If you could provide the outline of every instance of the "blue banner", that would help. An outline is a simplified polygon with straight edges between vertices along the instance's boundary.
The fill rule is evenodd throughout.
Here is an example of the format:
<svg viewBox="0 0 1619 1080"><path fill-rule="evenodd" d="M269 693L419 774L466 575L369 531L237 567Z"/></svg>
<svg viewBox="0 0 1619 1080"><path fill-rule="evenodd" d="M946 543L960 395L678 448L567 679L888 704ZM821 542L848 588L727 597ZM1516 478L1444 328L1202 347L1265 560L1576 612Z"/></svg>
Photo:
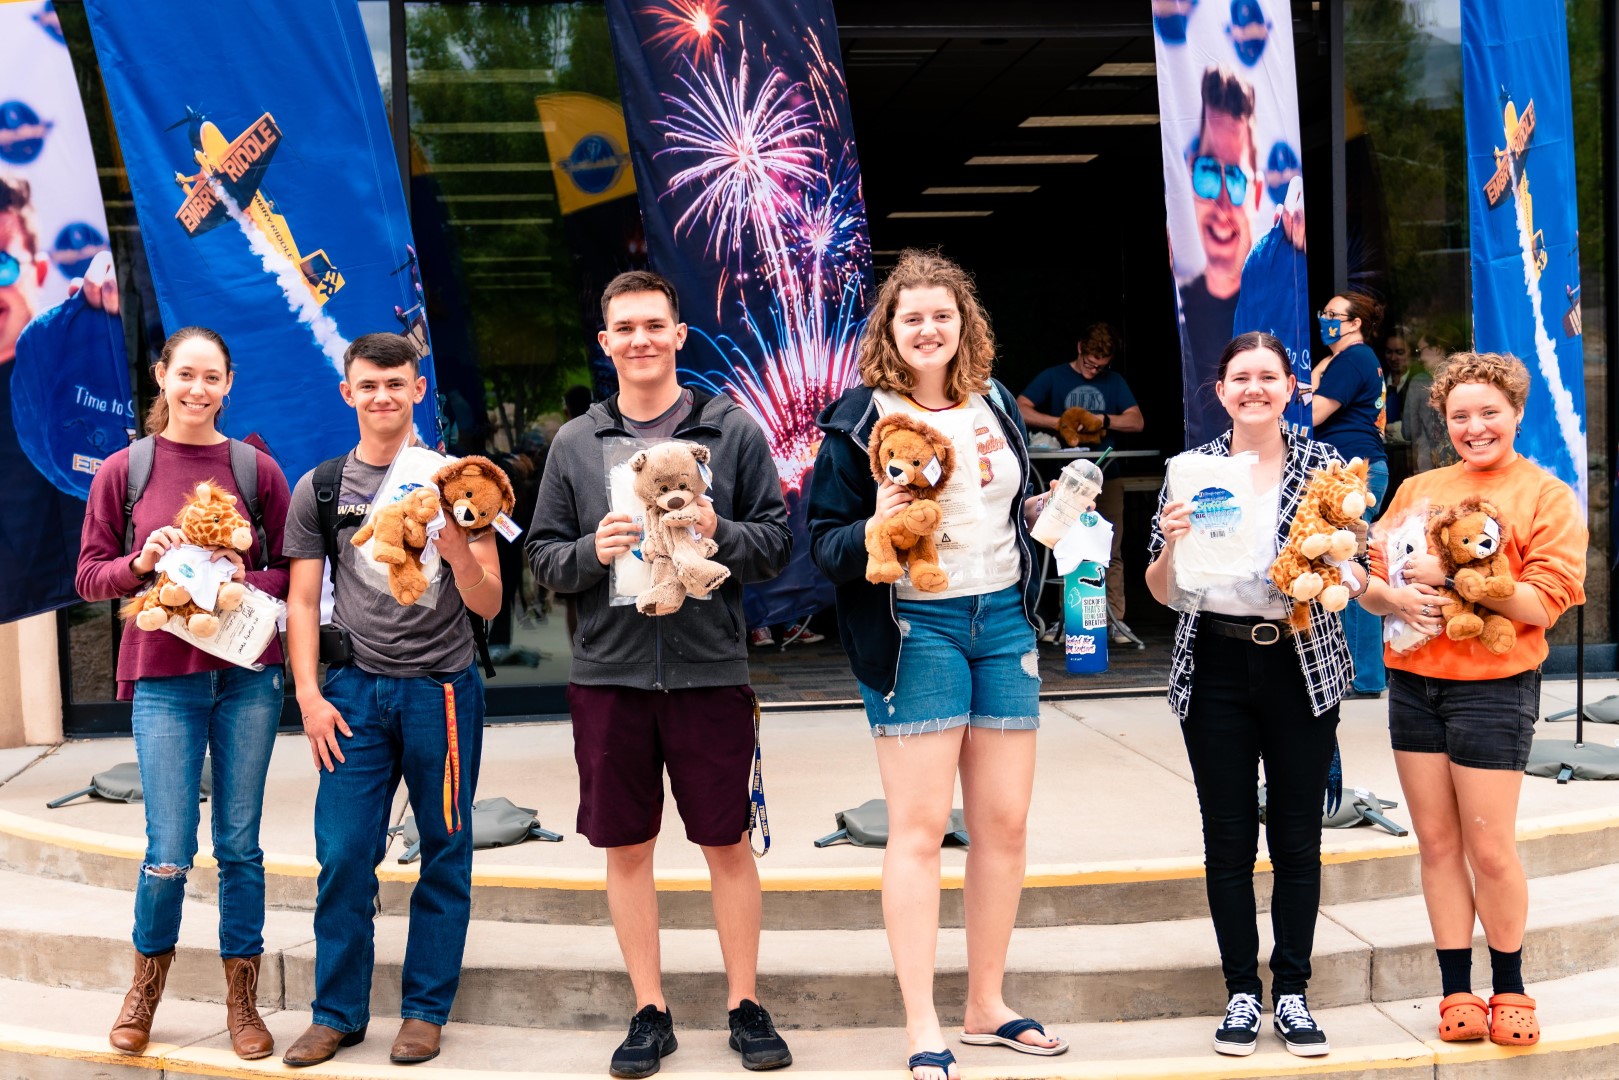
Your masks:
<svg viewBox="0 0 1619 1080"><path fill-rule="evenodd" d="M416 414L418 430L430 445L440 440L431 352L406 206L381 91L355 0L312 0L295 4L199 4L185 0L86 0L165 329L200 323L222 333L232 351L236 379L223 420L229 435L259 436L291 479L356 442L356 422L337 389L348 342L363 333L392 330L412 337L430 390Z"/></svg>
<svg viewBox="0 0 1619 1080"><path fill-rule="evenodd" d="M0 1L0 471L8 491L0 510L0 623L77 603L74 579L86 494L105 456L126 445L133 422L128 365L99 181L74 70L52 3Z"/></svg>
<svg viewBox="0 0 1619 1080"><path fill-rule="evenodd" d="M1302 160L1290 6L1280 0L1151 0L1169 244L1176 289L1187 447L1199 445L1229 429L1231 420L1213 393L1219 355L1233 335L1262 330L1276 335L1287 348L1301 391L1285 412L1294 430L1310 431L1311 335L1313 323L1306 271Z"/></svg>
<svg viewBox="0 0 1619 1080"><path fill-rule="evenodd" d="M831 0L724 0L608 0L607 7L651 266L675 282L692 336L682 381L731 395L766 431L783 487L795 540L793 561L777 580L746 592L749 626L789 621L831 604L832 590L811 564L804 512L820 433L813 421L824 406L857 381L857 346L871 286L871 253L852 126Z"/></svg>
<svg viewBox="0 0 1619 1080"><path fill-rule="evenodd" d="M1588 506L1583 343L1580 316L1580 276L1570 76L1564 6L1537 0L1463 0L1462 43L1475 349L1511 353L1523 360L1531 376L1531 389L1516 449L1573 487L1583 508Z"/></svg>

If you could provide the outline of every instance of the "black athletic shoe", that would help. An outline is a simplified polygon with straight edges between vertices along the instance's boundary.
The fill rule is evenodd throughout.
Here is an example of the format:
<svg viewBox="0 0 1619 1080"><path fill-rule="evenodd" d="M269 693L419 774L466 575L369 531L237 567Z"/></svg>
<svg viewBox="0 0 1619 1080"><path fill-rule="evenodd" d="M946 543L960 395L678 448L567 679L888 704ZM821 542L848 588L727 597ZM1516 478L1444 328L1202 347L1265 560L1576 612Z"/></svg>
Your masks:
<svg viewBox="0 0 1619 1080"><path fill-rule="evenodd" d="M636 1080L659 1072L661 1058L675 1052L678 1045L672 1029L672 1014L668 1011L661 1011L652 1005L646 1005L632 1018L627 1037L615 1051L611 1059L610 1072L611 1076Z"/></svg>
<svg viewBox="0 0 1619 1080"><path fill-rule="evenodd" d="M1219 1053L1231 1056L1246 1056L1252 1054L1256 1047L1260 1025L1261 1003L1255 995L1239 992L1230 997L1223 1020L1214 1037L1214 1049Z"/></svg>
<svg viewBox="0 0 1619 1080"><path fill-rule="evenodd" d="M740 1052L744 1067L750 1070L764 1070L792 1065L792 1056L785 1042L777 1032L768 1011L752 1000L743 999L738 1008L729 1011L730 1047Z"/></svg>
<svg viewBox="0 0 1619 1080"><path fill-rule="evenodd" d="M1310 1013L1303 994L1285 994L1279 996L1275 1003L1273 1024L1275 1031L1283 1040L1290 1052L1298 1056L1309 1057L1325 1055L1331 1050L1327 1038Z"/></svg>

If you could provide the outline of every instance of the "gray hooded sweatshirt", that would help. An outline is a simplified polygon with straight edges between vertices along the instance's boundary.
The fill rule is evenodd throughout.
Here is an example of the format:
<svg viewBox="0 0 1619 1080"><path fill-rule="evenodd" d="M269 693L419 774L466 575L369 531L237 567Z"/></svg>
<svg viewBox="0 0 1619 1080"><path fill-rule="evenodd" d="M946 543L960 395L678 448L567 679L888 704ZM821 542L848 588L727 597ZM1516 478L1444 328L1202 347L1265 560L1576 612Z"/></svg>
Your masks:
<svg viewBox="0 0 1619 1080"><path fill-rule="evenodd" d="M715 560L731 569L731 576L709 601L688 600L673 615L644 616L632 605L610 605L610 570L595 557L595 527L609 511L603 439L633 436L618 410L616 395L563 426L550 447L525 547L538 584L575 597L579 631L572 650L571 682L667 690L747 684L747 631L742 612L742 585L770 580L788 565L792 544L779 478L764 432L729 398L695 390L691 412L673 437L709 447L712 482L709 492L717 517Z"/></svg>

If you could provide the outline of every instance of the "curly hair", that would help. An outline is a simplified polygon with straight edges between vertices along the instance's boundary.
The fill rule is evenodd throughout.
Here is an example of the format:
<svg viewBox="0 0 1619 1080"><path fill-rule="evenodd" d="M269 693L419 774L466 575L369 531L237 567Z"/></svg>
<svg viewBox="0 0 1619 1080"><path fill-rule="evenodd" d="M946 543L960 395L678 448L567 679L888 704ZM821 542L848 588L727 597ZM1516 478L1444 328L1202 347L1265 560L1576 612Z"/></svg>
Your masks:
<svg viewBox="0 0 1619 1080"><path fill-rule="evenodd" d="M871 307L859 346L858 369L864 386L906 393L915 387L915 377L898 352L893 333L893 321L901 290L940 287L949 290L961 315L961 331L957 350L947 369L945 392L955 401L966 400L971 393L987 393L995 352L994 337L970 276L960 266L937 251L905 249L879 289Z"/></svg>
<svg viewBox="0 0 1619 1080"><path fill-rule="evenodd" d="M1104 321L1091 324L1087 329L1080 343L1084 353L1094 358L1117 358L1117 338L1110 324Z"/></svg>
<svg viewBox="0 0 1619 1080"><path fill-rule="evenodd" d="M1509 353L1458 352L1453 354L1435 376L1429 395L1429 404L1443 416L1448 396L1458 386L1464 384L1486 384L1498 387L1514 410L1523 410L1530 388L1530 377L1524 364L1515 356Z"/></svg>

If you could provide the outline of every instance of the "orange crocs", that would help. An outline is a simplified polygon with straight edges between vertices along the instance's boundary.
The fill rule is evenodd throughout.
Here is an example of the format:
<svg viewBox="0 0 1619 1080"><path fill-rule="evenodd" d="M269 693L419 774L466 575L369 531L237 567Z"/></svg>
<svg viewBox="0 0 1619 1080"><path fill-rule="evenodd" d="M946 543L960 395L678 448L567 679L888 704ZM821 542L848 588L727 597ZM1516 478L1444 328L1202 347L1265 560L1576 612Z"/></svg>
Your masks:
<svg viewBox="0 0 1619 1080"><path fill-rule="evenodd" d="M1440 1020L1438 1031L1441 1040L1449 1042L1483 1039L1490 1033L1486 1002L1475 995L1466 992L1451 994L1443 998L1440 1004Z"/></svg>
<svg viewBox="0 0 1619 1080"><path fill-rule="evenodd" d="M1523 994L1502 993L1493 995L1490 1000L1491 1018L1489 1036L1492 1042L1506 1046L1529 1046L1538 1042L1540 1034L1535 1001Z"/></svg>

